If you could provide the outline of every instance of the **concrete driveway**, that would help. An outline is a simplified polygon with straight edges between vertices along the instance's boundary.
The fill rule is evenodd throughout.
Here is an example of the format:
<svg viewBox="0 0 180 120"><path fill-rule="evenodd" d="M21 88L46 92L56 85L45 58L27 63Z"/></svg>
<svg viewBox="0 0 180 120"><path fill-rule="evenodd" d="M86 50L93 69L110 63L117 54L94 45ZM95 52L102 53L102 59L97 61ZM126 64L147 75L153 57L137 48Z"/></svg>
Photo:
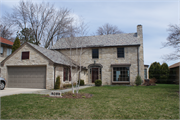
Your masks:
<svg viewBox="0 0 180 120"><path fill-rule="evenodd" d="M31 93L40 92L45 90L47 89L38 89L24 88L5 88L4 90L0 90L0 97L5 96L16 94L25 93Z"/></svg>

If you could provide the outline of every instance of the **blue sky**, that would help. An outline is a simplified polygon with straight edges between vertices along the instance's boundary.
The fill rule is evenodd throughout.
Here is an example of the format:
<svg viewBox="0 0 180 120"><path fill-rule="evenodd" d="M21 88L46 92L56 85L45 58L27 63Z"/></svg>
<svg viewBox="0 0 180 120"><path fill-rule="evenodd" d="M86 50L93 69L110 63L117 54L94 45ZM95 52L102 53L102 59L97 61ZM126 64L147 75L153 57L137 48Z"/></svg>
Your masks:
<svg viewBox="0 0 180 120"><path fill-rule="evenodd" d="M110 24L118 26L119 29L126 33L133 33L137 31L137 25L140 24L143 26L144 48L144 64L150 65L151 63L156 61L161 63L166 62L170 65L180 61L179 60L173 61L164 61L161 56L176 51L170 47L166 48L162 48L162 42L166 42L166 38L168 37L168 33L167 29L169 24L180 24L180 0L90 0L48 0L43 0L45 2L49 2L50 4L54 4L56 8L64 7L70 9L76 18L82 17L87 24L88 22L89 30L89 35L96 31L98 27L106 23L110 23ZM0 16L4 15L6 11L7 12L12 12L12 7L19 4L19 0L0 0ZM32 1L41 3L42 0L30 0Z"/></svg>

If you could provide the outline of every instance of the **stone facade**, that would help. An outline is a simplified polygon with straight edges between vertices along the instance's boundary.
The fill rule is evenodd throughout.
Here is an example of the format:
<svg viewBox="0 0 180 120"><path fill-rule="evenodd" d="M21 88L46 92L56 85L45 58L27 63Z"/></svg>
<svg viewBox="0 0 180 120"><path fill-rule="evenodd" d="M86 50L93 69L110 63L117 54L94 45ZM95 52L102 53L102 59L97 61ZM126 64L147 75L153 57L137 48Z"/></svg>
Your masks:
<svg viewBox="0 0 180 120"><path fill-rule="evenodd" d="M110 85L111 83L111 70L112 72L111 64L116 64L129 63L131 64L130 69L130 84L134 84L134 81L138 73L137 72L138 68L137 67L137 54L138 50L137 47L125 47L125 57L123 58L117 58L117 47L112 47L106 48L106 47L104 48L99 48L99 59L92 59L92 48L88 48L84 49L84 54L82 54L82 66L88 68L89 65L94 63L95 60L96 62L96 63L100 64L103 66L102 71L102 84L105 85ZM83 76L83 78L80 78L91 83L91 79L89 69L87 75L88 76L90 77L87 77ZM76 50L72 50L72 59L75 60L77 59L76 52ZM61 50L59 51L66 55L70 57L69 52L70 54L69 50ZM139 63L143 66L143 71L144 69L144 64L143 62ZM144 71L142 77L144 78Z"/></svg>
<svg viewBox="0 0 180 120"><path fill-rule="evenodd" d="M138 38L140 42L140 46L132 46L124 47L125 53L124 51L125 57L123 58L117 58L117 47L99 47L99 58L97 59L92 59L92 49L95 49L93 48L87 48L83 49L83 53L81 57L81 63L84 67L88 68L88 66L94 63L99 64L103 66L102 69L101 78L99 74L99 76L102 80L102 84L104 85L108 85L112 84L112 69L111 64L131 64L130 69L130 84L133 85L134 85L135 79L138 74L138 72L142 79L144 79L144 64L143 45L143 38L142 27L143 26L139 25L137 27L137 38ZM72 56L70 56L70 54L69 49L62 49L58 51L66 55L76 61L78 61L78 57L76 53L80 53L80 49L76 51L75 49L72 49ZM87 76L83 76L83 79L89 83L92 83L91 74L90 69L88 69Z"/></svg>
<svg viewBox="0 0 180 120"><path fill-rule="evenodd" d="M17 51L10 56L10 59L9 57L1 68L1 77L5 78L7 81L7 88L8 86L8 67L11 66L46 66L46 89L53 89L54 87L54 67L53 63L52 63L46 58L31 47L29 45L25 44L22 48ZM30 58L27 60L21 60L21 55L23 51L29 51L30 53Z"/></svg>

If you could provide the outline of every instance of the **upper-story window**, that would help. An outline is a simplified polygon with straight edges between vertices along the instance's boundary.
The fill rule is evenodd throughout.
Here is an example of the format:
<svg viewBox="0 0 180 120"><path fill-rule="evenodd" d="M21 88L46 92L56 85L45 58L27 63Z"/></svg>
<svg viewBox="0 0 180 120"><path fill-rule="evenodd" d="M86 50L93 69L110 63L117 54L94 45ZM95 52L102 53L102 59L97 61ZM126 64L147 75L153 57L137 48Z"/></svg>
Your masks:
<svg viewBox="0 0 180 120"><path fill-rule="evenodd" d="M1 47L0 52L1 55L3 55L3 47Z"/></svg>
<svg viewBox="0 0 180 120"><path fill-rule="evenodd" d="M117 48L117 57L120 58L124 58L124 48Z"/></svg>
<svg viewBox="0 0 180 120"><path fill-rule="evenodd" d="M7 56L8 56L12 53L12 49L8 48L7 49Z"/></svg>
<svg viewBox="0 0 180 120"><path fill-rule="evenodd" d="M29 59L29 51L27 52L22 52L22 59L21 57L22 60L27 59Z"/></svg>
<svg viewBox="0 0 180 120"><path fill-rule="evenodd" d="M92 49L92 58L99 58L99 49Z"/></svg>

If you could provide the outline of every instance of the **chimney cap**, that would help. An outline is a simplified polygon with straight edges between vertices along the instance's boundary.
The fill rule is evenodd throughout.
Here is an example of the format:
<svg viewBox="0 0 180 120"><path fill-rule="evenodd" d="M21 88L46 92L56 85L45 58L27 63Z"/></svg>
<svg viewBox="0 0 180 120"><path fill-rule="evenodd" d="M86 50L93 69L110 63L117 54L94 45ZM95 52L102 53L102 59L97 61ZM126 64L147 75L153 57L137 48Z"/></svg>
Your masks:
<svg viewBox="0 0 180 120"><path fill-rule="evenodd" d="M136 25L139 26L143 26L140 24Z"/></svg>

